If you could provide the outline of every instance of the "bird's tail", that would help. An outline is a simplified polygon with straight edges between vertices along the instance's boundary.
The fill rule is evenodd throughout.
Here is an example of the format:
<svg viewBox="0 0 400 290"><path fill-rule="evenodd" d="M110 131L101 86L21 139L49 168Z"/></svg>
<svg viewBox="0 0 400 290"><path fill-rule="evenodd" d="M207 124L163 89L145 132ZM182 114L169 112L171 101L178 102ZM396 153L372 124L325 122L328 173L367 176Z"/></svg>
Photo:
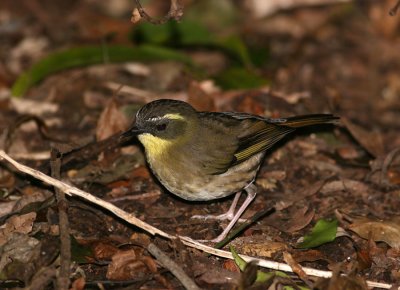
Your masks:
<svg viewBox="0 0 400 290"><path fill-rule="evenodd" d="M336 124L338 123L340 118L331 114L312 114L310 115L298 116L281 119L270 119L269 121L276 124L285 126L293 128L305 127L306 126L321 124Z"/></svg>

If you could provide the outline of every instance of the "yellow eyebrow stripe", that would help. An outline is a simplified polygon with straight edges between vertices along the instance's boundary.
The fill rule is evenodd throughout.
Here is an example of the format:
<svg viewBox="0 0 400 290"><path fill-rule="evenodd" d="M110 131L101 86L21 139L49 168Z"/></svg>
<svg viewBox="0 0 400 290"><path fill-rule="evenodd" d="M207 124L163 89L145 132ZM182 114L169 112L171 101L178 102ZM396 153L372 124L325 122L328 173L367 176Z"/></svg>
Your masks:
<svg viewBox="0 0 400 290"><path fill-rule="evenodd" d="M170 113L172 114L167 114L162 117L165 118L176 120L185 120L185 118L181 115L177 113Z"/></svg>

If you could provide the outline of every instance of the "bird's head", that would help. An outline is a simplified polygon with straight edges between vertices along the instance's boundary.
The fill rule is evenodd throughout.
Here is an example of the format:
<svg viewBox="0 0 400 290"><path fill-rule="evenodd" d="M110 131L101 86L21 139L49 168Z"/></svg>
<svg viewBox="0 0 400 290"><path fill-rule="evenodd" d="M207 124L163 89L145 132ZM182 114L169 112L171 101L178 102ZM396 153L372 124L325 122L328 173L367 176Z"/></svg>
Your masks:
<svg viewBox="0 0 400 290"><path fill-rule="evenodd" d="M128 136L137 135L139 139L146 149L146 150L159 151L167 145L174 144L178 144L187 140L195 129L198 119L196 110L187 103L182 101L162 99L151 102L142 107L137 113L135 121L129 130L122 135Z"/></svg>

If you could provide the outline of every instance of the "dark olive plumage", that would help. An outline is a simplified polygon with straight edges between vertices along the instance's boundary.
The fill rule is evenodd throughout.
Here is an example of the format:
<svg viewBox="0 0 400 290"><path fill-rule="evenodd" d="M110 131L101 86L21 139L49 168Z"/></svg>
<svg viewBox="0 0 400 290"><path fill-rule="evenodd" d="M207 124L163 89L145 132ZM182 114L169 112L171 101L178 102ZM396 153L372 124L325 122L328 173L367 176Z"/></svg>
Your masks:
<svg viewBox="0 0 400 290"><path fill-rule="evenodd" d="M146 151L146 158L152 170L161 183L172 193L186 200L200 200L205 201L221 198L244 190L248 193L248 197L231 222L232 226L255 196L255 188L252 184L255 178L263 158L267 150L286 135L292 132L299 127L325 123L331 123L339 118L328 114L309 115L282 119L269 119L244 113L227 112L223 113L211 112L199 112L185 102L173 100L158 100L147 104L139 110L132 128L126 134L137 134Z"/></svg>

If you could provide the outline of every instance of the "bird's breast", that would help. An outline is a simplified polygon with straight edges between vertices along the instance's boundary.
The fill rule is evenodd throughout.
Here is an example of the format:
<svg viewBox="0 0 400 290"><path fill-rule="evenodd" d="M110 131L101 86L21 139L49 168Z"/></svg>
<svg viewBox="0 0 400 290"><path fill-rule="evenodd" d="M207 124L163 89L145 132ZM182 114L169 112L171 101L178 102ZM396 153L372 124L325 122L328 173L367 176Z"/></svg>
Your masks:
<svg viewBox="0 0 400 290"><path fill-rule="evenodd" d="M192 152L184 146L180 147L166 142L159 142L152 138L144 136L140 140L145 147L147 160L153 172L158 179L168 191L184 199L202 201L213 200L227 196L241 190L254 180L259 167L261 158L263 154L259 154L243 163L233 167L223 174L206 174L199 163L201 156Z"/></svg>

